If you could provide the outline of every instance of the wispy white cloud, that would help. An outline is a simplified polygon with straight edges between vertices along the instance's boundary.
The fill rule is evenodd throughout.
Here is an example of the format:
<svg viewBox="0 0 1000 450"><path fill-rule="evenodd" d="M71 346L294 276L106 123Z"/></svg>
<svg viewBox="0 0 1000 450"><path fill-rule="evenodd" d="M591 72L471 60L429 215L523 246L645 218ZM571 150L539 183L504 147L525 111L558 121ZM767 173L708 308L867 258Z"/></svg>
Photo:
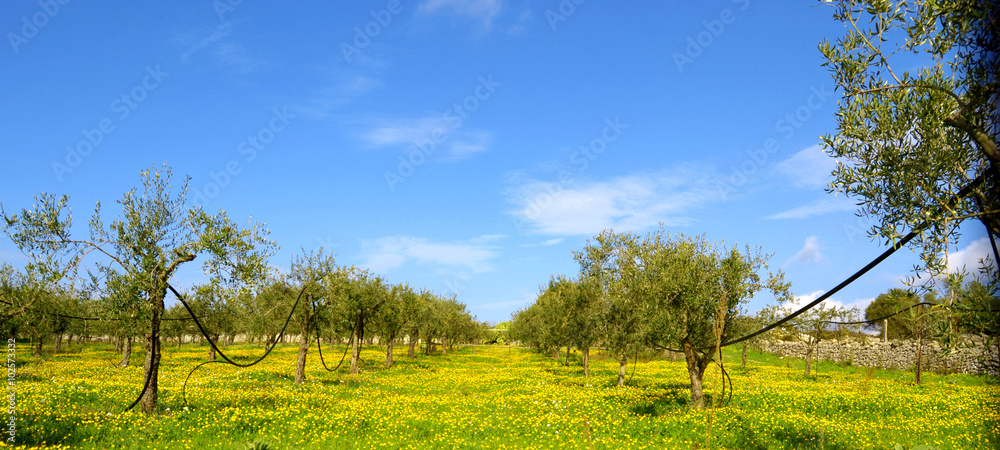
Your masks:
<svg viewBox="0 0 1000 450"><path fill-rule="evenodd" d="M821 261L822 257L818 240L816 236L807 237L803 246L791 259L784 264L788 265L790 263L798 263L800 264L810 262L817 262Z"/></svg>
<svg viewBox="0 0 1000 450"><path fill-rule="evenodd" d="M320 120L334 119L336 110L346 105L350 104L358 98L383 86L381 79L376 75L370 75L354 70L334 70L324 67L317 69L324 85L309 95L308 99L295 101L290 109L311 119Z"/></svg>
<svg viewBox="0 0 1000 450"><path fill-rule="evenodd" d="M947 263L949 273L965 272L969 274L974 274L978 273L983 265L983 261L989 258L990 265L995 269L997 265L993 257L992 249L988 237L983 237L974 241L963 249L948 254Z"/></svg>
<svg viewBox="0 0 1000 450"><path fill-rule="evenodd" d="M669 226L683 226L694 222L687 214L708 202L719 200L715 171L711 168L686 166L652 174L638 174L620 177L607 181L562 183L555 181L544 181L517 175L507 193L508 201L517 206L509 212L519 227L525 226L537 233L561 236L572 235L593 235L607 228L623 231L648 229L661 222Z"/></svg>
<svg viewBox="0 0 1000 450"><path fill-rule="evenodd" d="M454 162L470 158L474 155L488 150L492 139L492 134L483 130L456 127L455 122L450 122L442 116L426 116L413 119L387 119L381 120L360 135L360 139L371 149L388 147L419 148L426 154L434 154L439 162Z"/></svg>
<svg viewBox="0 0 1000 450"><path fill-rule="evenodd" d="M491 28L496 18L500 15L502 8L502 0L428 0L419 7L420 13L430 14L446 10L455 15L481 22L487 31Z"/></svg>
<svg viewBox="0 0 1000 450"><path fill-rule="evenodd" d="M817 188L825 187L832 178L831 173L836 167L836 161L824 153L820 145L815 145L798 152L787 159L777 164L777 170L789 177L794 185L798 187Z"/></svg>
<svg viewBox="0 0 1000 450"><path fill-rule="evenodd" d="M438 266L444 270L465 269L477 273L489 272L493 269L491 262L499 253L492 243L502 238L497 235L489 235L465 241L437 242L424 238L405 236L394 236L362 241L362 251L365 261L363 265L376 272L387 272L410 262Z"/></svg>
<svg viewBox="0 0 1000 450"><path fill-rule="evenodd" d="M845 197L841 196L835 197L827 197L808 205L805 205L766 217L771 220L780 219L802 219L836 212L849 211L854 211L857 207L854 203Z"/></svg>

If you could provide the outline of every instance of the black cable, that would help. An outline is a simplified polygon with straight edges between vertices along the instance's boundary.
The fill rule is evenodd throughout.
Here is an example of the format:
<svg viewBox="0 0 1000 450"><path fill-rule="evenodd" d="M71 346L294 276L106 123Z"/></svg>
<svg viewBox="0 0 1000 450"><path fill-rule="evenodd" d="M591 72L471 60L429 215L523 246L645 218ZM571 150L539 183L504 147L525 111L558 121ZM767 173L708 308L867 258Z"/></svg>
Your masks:
<svg viewBox="0 0 1000 450"><path fill-rule="evenodd" d="M745 336L722 343L722 347L742 342L767 332L791 320L824 301L869 271L917 236L928 226L929 222L925 221L918 226L872 261L836 286L808 304L773 323L757 331ZM982 174L948 200L949 205L965 197L974 189L985 180L985 174Z"/></svg>
<svg viewBox="0 0 1000 450"><path fill-rule="evenodd" d="M217 346L181 295L167 282L166 286L179 300L194 320L200 331L212 347L225 361L232 365L243 368L250 367L262 361L271 352L283 335L301 298L308 284L304 285L300 291L292 308L277 338L261 357L253 362L245 364L237 363L233 361Z"/></svg>
<svg viewBox="0 0 1000 450"><path fill-rule="evenodd" d="M198 368L211 363L227 363L236 367L245 368L256 365L267 357L281 339L300 301L303 294L308 286L308 283L304 284L298 295L284 324L279 333L275 339L260 358L248 364L242 364L234 362L222 352L208 334L187 303L179 293L167 282L166 286L179 300L194 320L200 331L218 355L222 357L224 361L215 360L203 362L191 370L186 378L182 387L182 393L185 406L189 405L186 399L186 385L191 376Z"/></svg>
<svg viewBox="0 0 1000 450"><path fill-rule="evenodd" d="M353 332L345 349L341 359L337 366L333 369L330 369L325 363L322 353L322 346L320 340L319 333L317 333L317 345L321 362L325 370L329 372L334 372L338 370L341 366L346 358L346 354L351 347L351 345L354 341Z"/></svg>
<svg viewBox="0 0 1000 450"><path fill-rule="evenodd" d="M997 266L998 270L1000 270L1000 253L996 244L995 238L1000 237L1000 236L995 236L987 225L987 236L992 248L994 255L994 262Z"/></svg>
<svg viewBox="0 0 1000 450"><path fill-rule="evenodd" d="M153 358L156 358L158 342L154 338L151 347L152 354L150 357L150 369L146 374L144 386L138 397L136 399L125 411L127 412L130 411L139 403L149 387L152 379L153 370ZM157 364L157 373L158 375L159 368Z"/></svg>

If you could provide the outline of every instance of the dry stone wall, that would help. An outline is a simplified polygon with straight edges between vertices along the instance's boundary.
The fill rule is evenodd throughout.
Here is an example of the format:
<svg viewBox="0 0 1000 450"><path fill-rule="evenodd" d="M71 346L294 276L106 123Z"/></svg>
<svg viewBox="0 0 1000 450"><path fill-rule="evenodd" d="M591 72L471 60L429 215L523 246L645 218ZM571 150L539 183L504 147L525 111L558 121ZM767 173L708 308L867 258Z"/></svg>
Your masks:
<svg viewBox="0 0 1000 450"><path fill-rule="evenodd" d="M849 363L856 366L909 370L914 367L918 345L917 341L882 341L859 342L822 341L814 351L814 359ZM960 348L949 354L945 353L937 343L925 342L922 354L923 370L953 373L980 374L989 373L998 376L997 366L998 356L996 346L986 350L982 346ZM790 356L800 358L805 358L807 346L804 342L767 341L760 344L761 350L781 356ZM985 361L995 361L990 365Z"/></svg>

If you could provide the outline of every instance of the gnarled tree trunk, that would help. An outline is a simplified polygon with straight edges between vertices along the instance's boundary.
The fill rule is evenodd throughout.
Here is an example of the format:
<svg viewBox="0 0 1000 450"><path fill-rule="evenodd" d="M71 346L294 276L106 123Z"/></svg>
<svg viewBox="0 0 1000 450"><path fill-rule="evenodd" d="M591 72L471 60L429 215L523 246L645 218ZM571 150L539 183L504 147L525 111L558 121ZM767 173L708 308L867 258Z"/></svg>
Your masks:
<svg viewBox="0 0 1000 450"><path fill-rule="evenodd" d="M681 343L685 357L691 383L690 391L691 395L690 406L695 409L702 409L705 405L705 401L703 391L703 378L704 372L711 360L711 354L706 354L699 357L697 349L688 338L684 338Z"/></svg>
<svg viewBox="0 0 1000 450"><path fill-rule="evenodd" d="M589 347L584 347L581 349L582 365L583 363L584 374L587 379L590 375L589 366Z"/></svg>

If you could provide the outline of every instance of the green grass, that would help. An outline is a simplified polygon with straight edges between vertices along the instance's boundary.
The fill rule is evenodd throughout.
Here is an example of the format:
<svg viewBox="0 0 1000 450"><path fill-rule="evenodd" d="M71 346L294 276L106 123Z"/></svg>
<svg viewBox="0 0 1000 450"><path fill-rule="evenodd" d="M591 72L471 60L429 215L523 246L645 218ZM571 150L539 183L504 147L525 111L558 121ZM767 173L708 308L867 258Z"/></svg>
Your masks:
<svg viewBox="0 0 1000 450"><path fill-rule="evenodd" d="M28 348L18 348L16 425L18 445L81 448L255 448L694 448L825 448L913 448L922 444L940 448L996 448L1000 442L1000 389L985 377L926 373L923 386L913 385L913 373L870 369L814 361L812 376L803 376L804 361L750 351L747 369L739 368L739 349L726 349L724 361L735 388L730 405L698 412L688 408L688 383L684 362L642 357L627 388L616 388L617 362L594 350L591 379L584 379L576 352L567 364L529 351L503 348L469 347L447 354L407 359L405 348L397 348L395 367L383 367L384 355L374 348L364 350L361 375L323 371L313 346L308 357L307 383L296 385L293 381L296 345L279 346L263 364L245 370L213 363L195 372L188 385L186 406L181 387L190 370L207 356L207 346L165 347L160 379L160 409L154 416L122 412L142 388L141 352L135 353L130 368L113 367L119 359L108 345L94 343L54 356L28 358ZM260 346L235 345L226 352L247 359L263 353ZM706 373L707 395L716 396L718 371ZM323 353L329 366L337 364L342 349Z"/></svg>

